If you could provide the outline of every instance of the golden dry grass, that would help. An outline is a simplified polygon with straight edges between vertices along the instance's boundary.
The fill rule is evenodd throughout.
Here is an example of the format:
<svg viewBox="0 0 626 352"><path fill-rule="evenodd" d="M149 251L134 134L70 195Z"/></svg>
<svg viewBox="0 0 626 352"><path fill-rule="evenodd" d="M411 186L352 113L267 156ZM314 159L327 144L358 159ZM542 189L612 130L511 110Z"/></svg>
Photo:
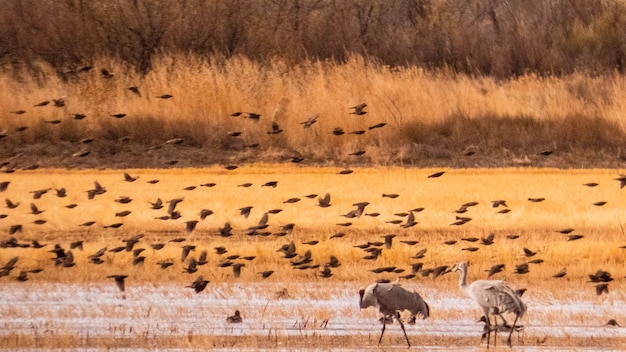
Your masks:
<svg viewBox="0 0 626 352"><path fill-rule="evenodd" d="M137 282L192 282L195 276L182 274L181 245L194 244L198 247L190 256L197 256L201 250L209 251L208 264L197 271L213 282L260 281L259 271L275 270L268 280L305 282L310 280L369 281L381 278L393 279L410 271L410 263L423 262L425 268L453 264L460 260L470 260L470 279L487 277L485 271L494 263L505 263L506 271L493 277L509 279L517 285L551 289L556 286L593 291L587 276L599 269L609 270L615 279L610 288L623 287L624 244L622 216L625 206L615 170L493 169L473 169L447 170L441 178L428 178L436 169L370 168L358 169L351 175L338 175L335 168L304 168L280 165L257 165L226 172L223 168L155 170L126 170L140 179L132 183L123 181L122 172L111 170L94 171L43 170L7 174L2 178L11 182L3 197L22 204L16 209L2 209L8 216L0 221L5 229L14 224L23 224L23 232L15 234L20 243L36 239L49 245L41 250L29 248L5 248L0 251L0 264L19 255L18 269L44 268L43 273L30 275L31 281L88 282L106 280L107 275L125 273ZM314 264L324 265L333 254L343 263L329 279L321 279L318 269L294 270L277 250L293 240L300 255L310 248ZM101 248L125 245L121 240L140 233L146 234L136 247L143 247L146 260L144 266L131 266L132 252L106 253L103 265L89 264L87 257ZM84 240L84 251L74 250L77 265L72 268L55 267L48 251L55 242L66 248L75 240ZM392 250L384 249L376 262L362 259L365 253L353 246L371 241L382 241L381 235L396 233ZM177 208L184 215L178 220L155 220L166 211L150 210L148 202L185 197ZM234 278L230 268L215 268L224 257L233 254L257 257L246 263L240 278ZM281 213L269 215L269 236L248 236L246 229L257 224L263 213L271 209L283 209ZM405 219L394 215L419 207L426 209L416 214L417 225L406 229L385 222L394 219ZM352 203L370 201L365 213L380 212L380 216L349 219L340 216L354 208ZM471 221L461 226L451 226L460 205L474 200L480 204L461 215L472 217ZM192 234L185 233L185 221L196 219L201 208L212 209L215 213L199 223ZM30 192L38 189L67 187L68 198L56 198L53 191L34 201ZM543 264L531 264L530 274L513 274L515 265L537 258L545 260ZM317 200L302 197L311 193L321 194L331 193L331 207L316 207ZM94 180L100 182L108 191L92 200L87 200L86 190L93 187ZM496 235L494 244L489 246L463 241L467 237L487 237L491 232ZM555 230L571 227L585 238L571 242ZM383 266L394 266L405 269L404 273L374 274L368 270ZM447 275L437 279L438 285L454 289L457 275ZM489 202L504 198L512 212L501 214ZM227 222L232 223L234 236L226 238L219 237L217 229ZM283 237L274 235L283 224L296 223L294 233ZM238 209L245 206L254 206L250 218L242 218ZM46 212L37 216L28 213L31 201ZM159 260L172 260L175 265L163 271L156 264ZM199 187L190 192L182 188L214 181L215 187ZM123 195L133 198L131 203L123 205L113 201ZM148 245L157 242L167 243L164 249L154 252ZM131 214L121 220L113 215L121 210L131 210ZM566 278L556 279L550 277L566 266ZM410 259L423 247L428 249L423 259ZM539 252L535 257L525 258L523 247ZM213 247L226 246L228 254L216 255ZM120 229L103 229L104 225L122 221ZM428 284L434 281L419 274L415 280ZM528 197L545 197L545 201L537 203L528 202ZM260 186L267 181L279 181L276 188ZM303 198L295 204L283 204L285 200L294 197ZM396 199L380 197L384 193L399 193ZM176 237L185 237L185 243L166 242ZM43 226L32 223L36 218L48 220ZM96 221L92 227L77 226L87 221ZM419 240L413 247L400 240ZM582 186L588 182L598 182L597 188ZM70 203L79 204L74 210L63 208ZM246 181L254 184L248 188L237 187ZM591 204L598 201L607 201L602 208ZM330 238L339 231L346 234L341 238ZM146 183L152 179L160 179L156 186ZM319 240L313 247L301 242ZM469 247L479 247L477 252L464 251ZM348 227L336 225L350 221L354 224ZM512 234L521 236L514 240L504 237ZM443 244L448 240L458 240L452 245Z"/></svg>
<svg viewBox="0 0 626 352"><path fill-rule="evenodd" d="M75 80L64 82L45 66L41 68L44 79L25 76L17 80L9 74L2 74L0 82L7 94L2 97L2 111L22 109L33 111L32 105L51 98L66 97L69 112L83 112L101 122L112 113L125 112L131 116L152 116L158 119L174 114L177 121L206 122L211 119L233 119L227 116L241 110L262 112L293 130L300 127L297 122L317 113L339 123L349 111L348 107L365 101L369 103L368 113L398 123L415 119L426 122L440 121L451 115L473 117L489 115L500 116L530 116L546 119L562 118L574 114L588 115L592 113L623 123L619 117L624 110L625 81L621 75L592 77L582 73L559 78L529 75L506 81L499 81L492 78L428 72L416 67L393 69L367 62L358 56L343 64L311 63L289 68L278 59L270 65L262 65L246 59L236 57L226 61L207 61L193 57L163 57L157 63L156 68L144 77L132 73L131 69L111 59L96 62L94 67L106 67L117 75L114 79L101 79L99 72L90 72ZM36 115L55 118L55 109L43 108ZM135 85L141 89L142 98L137 97L125 88ZM171 101L161 101L155 97L166 93L174 95Z"/></svg>
<svg viewBox="0 0 626 352"><path fill-rule="evenodd" d="M197 162L207 163L234 160L284 160L297 154L317 163L393 165L444 161L448 164L471 165L461 154L467 148L495 158L475 162L487 165L512 165L547 148L573 154L573 160L565 159L561 163L576 165L593 159L587 153L606 155L614 162L623 156L623 143L626 82L621 75L592 76L582 73L559 77L524 76L508 80L463 75L446 72L433 73L416 67L392 68L376 64L355 56L343 64L312 62L293 67L277 59L263 65L241 57L228 59L167 56L155 60L155 68L143 77L129 67L111 59L96 61L93 70L66 81L60 79L52 69L43 65L38 77L0 73L0 87L5 93L0 99L0 111L7 112L1 128L6 132L4 158L28 155L32 144L48 142L50 151L32 150L55 158L53 149L70 159L56 160L57 165L80 164L80 158L70 161L72 153L84 148L93 150L102 163L121 162L109 158L118 154L128 158L150 160L169 148L154 149L169 138L185 137L185 145L204 148L206 156ZM130 148L116 142L124 136L144 147L127 156L123 152ZM65 98L66 107L32 107L37 103L55 98ZM230 115L237 111L261 113L259 123ZM366 116L351 115L349 107L364 102L368 104ZM334 136L331 132L337 126L347 132L365 130L365 135ZM319 122L305 130L300 122L319 114ZM275 121L286 132L276 135L266 134ZM105 80L97 70L107 67L116 76ZM76 145L82 138L95 138L92 145ZM367 153L359 159L348 154L362 149ZM242 146L258 143L262 153ZM84 120L73 120L70 114L87 114ZM131 86L139 87L141 98L128 90ZM227 132L242 131L240 138L228 137ZM109 115L126 112L126 118L116 119ZM367 130L378 123L387 123L382 129ZM164 100L156 97L168 93L174 98ZM56 126L43 122L61 120ZM25 115L9 114L24 109Z"/></svg>

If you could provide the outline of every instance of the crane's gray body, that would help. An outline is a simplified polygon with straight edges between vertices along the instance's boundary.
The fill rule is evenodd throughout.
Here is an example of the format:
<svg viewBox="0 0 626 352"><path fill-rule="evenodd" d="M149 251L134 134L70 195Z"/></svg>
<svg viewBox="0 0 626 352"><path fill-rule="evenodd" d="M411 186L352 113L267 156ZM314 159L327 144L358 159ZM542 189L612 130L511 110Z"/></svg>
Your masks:
<svg viewBox="0 0 626 352"><path fill-rule="evenodd" d="M405 310L410 311L411 315L409 323L414 323L418 314L424 319L429 317L430 310L428 305L417 292L407 290L399 285L391 283L375 283L360 291L360 308L363 309L371 307L378 308L380 313L383 314L383 327L379 341L379 345L383 336L388 318L397 318L398 321L404 333L407 343L410 348L410 343L406 334L403 322L399 319L399 313Z"/></svg>
<svg viewBox="0 0 626 352"><path fill-rule="evenodd" d="M487 320L487 346L489 345L490 325L489 317L493 315L495 320L498 315L504 320L502 314L509 313L515 314L515 320L511 334L514 328L518 318L521 318L525 314L527 307L513 289L508 286L503 280L477 280L467 285L467 263L461 262L455 266L454 271L459 271L460 275L459 280L459 287L466 295L474 300L482 310ZM511 335L509 334L508 344L511 344L510 339Z"/></svg>
<svg viewBox="0 0 626 352"><path fill-rule="evenodd" d="M411 312L411 319L420 314L424 320L429 317L429 307L427 304L417 292L408 290L396 284L388 283L376 283L365 288L364 293L360 302L360 307L363 308L373 307L378 308L380 313L386 316L395 316L396 312L407 310Z"/></svg>

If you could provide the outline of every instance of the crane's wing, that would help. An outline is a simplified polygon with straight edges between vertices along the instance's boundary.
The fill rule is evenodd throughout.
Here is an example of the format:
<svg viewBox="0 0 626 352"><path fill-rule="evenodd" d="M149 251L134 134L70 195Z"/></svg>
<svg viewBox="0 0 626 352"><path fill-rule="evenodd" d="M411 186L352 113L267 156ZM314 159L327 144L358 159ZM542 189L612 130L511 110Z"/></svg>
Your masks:
<svg viewBox="0 0 626 352"><path fill-rule="evenodd" d="M509 312L513 313L521 317L523 316L527 308L518 295L516 295L514 290L507 285L503 280L494 280L493 284L486 286L483 294L485 302L489 302L494 308L497 308L499 313L502 314Z"/></svg>
<svg viewBox="0 0 626 352"><path fill-rule="evenodd" d="M373 291L381 308L380 309L382 313L388 312L386 313L408 310L410 311L413 318L419 314L424 319L429 317L430 310L428 305L418 293L414 291L410 291L394 283L386 283L384 284L377 284Z"/></svg>

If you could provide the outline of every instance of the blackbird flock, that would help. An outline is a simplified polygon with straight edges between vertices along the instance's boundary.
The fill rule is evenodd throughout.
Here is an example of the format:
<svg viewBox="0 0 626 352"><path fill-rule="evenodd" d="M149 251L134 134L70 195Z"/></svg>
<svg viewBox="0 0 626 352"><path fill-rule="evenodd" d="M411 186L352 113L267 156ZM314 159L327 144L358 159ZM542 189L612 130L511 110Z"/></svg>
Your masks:
<svg viewBox="0 0 626 352"><path fill-rule="evenodd" d="M0 222L5 224L8 237L0 242L0 250L19 248L44 249L51 253L50 259L60 268L71 268L77 265L74 256L74 251L82 251L84 240L77 240L65 245L57 244L43 244L34 239L27 241L18 240L25 226L34 227L47 222L40 214L45 214L46 209L42 209L35 203L43 197L56 197L61 201L68 196L65 188L45 188L31 191L32 197L27 213L39 217L30 224L10 224L12 212L20 211L26 206L5 197L5 213L0 214ZM100 265L106 262L105 255L123 252L132 252L132 259L128 265L144 265L147 253L161 250L167 246L180 246L183 273L195 274L199 267L208 263L209 250L193 244L185 244L187 237L176 237L163 242L146 241L143 233L124 238L117 246L102 248L86 257L88 262L79 265ZM310 248L302 251L301 247L315 246L320 240L301 241L301 245L291 240L276 249L276 253L286 260L293 269L314 271L316 276L329 279L342 264L336 255L331 255L325 260L314 259ZM271 215L282 212L281 207L265 211L255 225L235 230L229 221L209 232L214 238L237 236L283 237L291 234L297 225L292 223L271 226ZM155 201L149 201L146 208L152 211L165 211L164 215L154 217L155 220L180 221L180 233L193 234L196 230L197 225L215 213L209 209L199 209L197 219L181 221L182 214L177 206L184 201L184 196L164 201L159 198ZM422 262L412 263L409 270L393 266L380 266L369 270L374 274L388 273L397 274L398 279L411 279L419 276L436 278L451 271L447 264L427 269ZM225 246L214 246L213 251L220 259L217 267L231 270L233 278L239 278L247 263L257 259L252 255L247 256L230 254ZM369 241L354 244L355 248L363 250L363 260L368 260L375 264L383 251L393 249L395 234L380 235L380 241ZM31 275L40 273L45 269L20 266L20 258L16 256L1 264L0 277L13 277L19 281L27 281ZM382 214L366 211L371 202L364 201L352 204L354 208L338 216L350 221L335 224L340 228L351 226L353 222L362 217L376 218ZM615 279L608 271L600 269L588 275L588 282L593 284L597 295L609 292L609 283ZM398 219L384 222L399 228L409 228L419 224L415 217L425 208L415 208L404 212L392 214ZM531 271L531 266L543 263L543 259L535 257L538 251L523 247L521 252L527 260L513 267L514 274L525 274ZM490 246L496 241L495 233L482 237L461 237L460 241L468 243L460 250L471 252L477 251L483 246ZM473 207L479 206L478 202L467 202L454 211L456 220L448 226L461 226L473 219L466 214ZM302 195L302 198L308 198L313 206L328 208L333 205L331 195L327 193L323 195L313 194ZM93 188L85 191L85 201L90 202L109 190L96 181ZM115 229L125 225L122 221L101 225L94 221L88 221L75 225L87 228L100 225L104 228ZM187 286L200 294L209 282L201 275ZM498 199L487 205L498 214L507 214L501 210L509 210L506 200ZM582 240L583 235L574 234L574 228L565 228L554 231L567 237L566 241ZM106 276L114 281L121 292L125 292L126 273ZM176 265L175 260L168 259L155 262L162 270L169 270ZM495 263L486 273L490 277L505 270L505 264ZM136 182L139 177L123 172L119 179L128 183ZM407 259L412 261L424 258L428 248L423 248ZM254 206L248 206L237 209L241 217L248 218ZM268 279L274 272L273 268L257 272L259 279ZM134 200L128 196L120 196L112 201L126 205ZM282 205L286 206L303 201L299 196L285 199ZM115 212L115 217L122 219L133 215L130 210ZM12 181L1 181L0 192L5 192L12 186ZM551 276L558 279L567 276L567 267ZM329 236L329 240L340 240L345 234L339 231ZM413 246L420 242L412 240L399 240L400 245ZM278 180L261 183L261 187L278 187ZM614 179L620 182L619 189L624 187L626 176L622 175ZM433 178L442 177L446 172L442 171L427 176ZM398 194L382 194L381 198L397 198ZM459 240L446 240L444 245L455 245ZM58 205L71 210L79 204ZM215 187L216 183L206 183L199 187ZM507 239L514 240L520 236L507 235ZM159 180L149 180L148 184L156 184Z"/></svg>

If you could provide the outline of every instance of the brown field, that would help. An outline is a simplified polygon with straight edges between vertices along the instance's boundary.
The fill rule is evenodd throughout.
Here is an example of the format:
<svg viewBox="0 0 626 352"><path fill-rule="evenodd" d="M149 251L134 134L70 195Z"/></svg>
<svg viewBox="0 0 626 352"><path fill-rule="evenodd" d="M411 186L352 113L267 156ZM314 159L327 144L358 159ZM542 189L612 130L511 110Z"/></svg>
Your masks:
<svg viewBox="0 0 626 352"><path fill-rule="evenodd" d="M16 209L3 208L3 227L22 223L23 232L15 234L20 241L38 240L49 245L83 240L85 249L76 253L78 260L105 246L110 248L123 244L119 240L144 232L144 243L164 242L179 237L213 252L212 248L222 244L232 253L258 256L253 262L257 270L245 270L241 280L258 281L255 271L274 269L283 270L292 278L311 279L310 270L295 274L276 251L283 244L294 240L300 253L308 248L321 265L331 255L336 255L350 270L340 267L332 278L352 281L376 277L364 269L375 266L406 265L408 258L424 247L429 249L423 260L427 267L453 263L461 259L470 260L475 268L486 268L497 262L505 262L509 268L526 260L522 248L526 247L539 252L538 256L546 261L526 275L513 276L529 285L567 265L569 281L583 281L592 268L608 266L619 268L624 262L624 239L622 215L625 206L618 182L619 171L614 170L488 169L448 170L441 178L426 178L436 170L390 168L384 169L358 169L351 175L336 174L342 169L324 168L303 168L280 165L260 165L229 171L221 169L128 170L129 174L140 177L134 182L124 182L122 172L113 170L93 171L46 170L8 174L3 179L11 182L3 197L22 204ZM381 236L389 233L397 234L392 249L383 251L377 262L362 261L363 251L352 246L369 241L382 241ZM52 267L46 251L20 248L4 250L0 262L13 254L22 255L33 266L44 265ZM148 201L184 198L177 208L183 217L176 220L156 220L158 216L167 215L166 208L151 211ZM156 253L146 249L147 261L180 257L180 244L171 244ZM265 212L272 209L282 209L281 213L269 215L268 235L247 235L248 228L256 225ZM61 269L53 280L90 281L98 278L98 267L110 271L104 266L89 266L82 276L66 277ZM392 215L421 207L425 210L415 213L417 225L407 229L386 222L391 220L406 221L406 217ZM381 213L378 217L367 216L351 219L340 216L355 208L352 203L370 201L364 213ZM204 208L215 212L198 223L192 234L185 233L185 221L199 219L198 212ZM486 237L491 233L497 235L493 245L485 246L460 240L466 237ZM93 187L94 180L103 185L108 192L88 201L86 191ZM567 227L586 237L572 242L555 231ZM152 281L146 274L163 275L163 271L147 265L141 269L143 280ZM493 208L490 201L503 198L511 211L505 215L497 212L505 207ZM231 223L234 236L220 237L217 229L226 222ZM317 199L326 193L331 195L331 208L317 207ZM480 203L463 214L455 214L454 210L471 200ZM295 223L294 233L277 237L280 226ZM460 226L451 226L457 215L472 217L472 221ZM33 200L33 190L53 188L39 200ZM254 206L248 219L240 216L238 208ZM59 198L54 195L54 188L67 188L67 198ZM45 212L39 215L29 214L31 202ZM122 196L129 196L133 201L125 205L114 201ZM125 265L122 252L115 256L115 265ZM112 223L124 223L119 229L103 229ZM415 246L401 244L400 240L419 240ZM461 249L473 246L480 247L479 251L468 253ZM210 264L215 264L222 258L216 255L209 255ZM310 247L299 243L318 239L318 244ZM302 198L298 203L286 204L285 200L295 197ZM122 218L114 214L129 209L131 214ZM276 188L261 185L269 181L278 181ZM534 203L526 199L544 197L544 202ZM380 196L385 193L401 195L395 199ZM598 187L582 186L588 182L598 182ZM342 238L329 238L339 232L346 233ZM43 225L33 224L36 219L47 220ZM159 183L152 185L145 181L158 178ZM78 225L88 221L96 222L88 227ZM73 209L64 208L70 202L78 205ZM597 201L606 201L605 206L593 206ZM182 190L188 186L198 186L194 191ZM521 236L514 240L504 237L512 234ZM309 194L319 194L315 199L304 198ZM452 245L442 244L448 240L458 240ZM247 188L237 186L248 182L253 184ZM199 186L211 182L213 187ZM219 279L230 280L229 274ZM351 226L340 226L351 221Z"/></svg>
<svg viewBox="0 0 626 352"><path fill-rule="evenodd" d="M336 174L342 169L324 168L303 168L278 165L260 165L229 171L220 169L127 170L129 174L140 177L134 182L125 182L119 170L92 171L43 170L5 175L3 179L11 182L3 197L22 204L16 209L2 209L8 216L1 220L6 228L14 224L23 224L23 231L15 236L21 241L38 240L49 245L84 240L84 257L105 246L116 247L120 240L143 232L147 243L164 242L177 237L185 237L189 242L213 251L212 247L223 245L233 253L258 256L254 263L258 269L280 269L284 262L276 252L280 245L294 241L300 251L310 249L320 264L333 254L353 270L338 269L334 277L344 280L360 280L375 276L362 269L379 265L406 265L406 259L422 248L429 248L424 260L426 266L449 264L461 259L471 260L474 267L484 268L502 260L510 267L525 261L523 246L536 251L545 262L529 273L515 278L530 283L568 266L568 278L584 280L590 268L608 266L620 267L623 263L623 223L621 219L625 204L616 179L620 174L617 170L483 169L448 170L441 178L426 178L435 171L397 168L375 169L358 169L351 175ZM382 241L381 235L396 233L393 249L385 251L376 262L361 261L364 252L352 246L369 241ZM167 215L166 209L151 210L148 201L184 198L177 208L183 216L176 220L156 220L158 216ZM247 228L256 225L264 213L272 209L282 209L281 213L269 215L268 235L247 236ZM425 210L415 213L417 225L407 229L386 222L391 220L405 221L405 217L393 215L421 207ZM180 257L180 244L172 244L155 253L147 253L148 260ZM381 213L376 217L367 216L351 219L340 216L355 208L352 203L370 201L364 213ZM215 212L199 223L191 234L185 233L185 221L199 219L198 213L204 208ZM10 251L22 251L32 263L50 265L47 252L41 251L33 258L29 248ZM491 232L497 236L491 247L462 241L464 237L486 237ZM103 185L108 192L88 201L86 191L93 187L94 180ZM572 227L585 238L571 242L555 230ZM234 237L221 237L216 230L226 222L232 223ZM503 198L511 211L505 215L497 212L505 207L493 208L490 201ZM275 236L281 226L289 223L296 224L294 232L286 236ZM331 195L331 208L317 207L317 199L326 193ZM454 210L471 200L480 203L463 214L455 214ZM461 226L451 226L456 215L469 216L473 220ZM285 265L286 272L293 278L310 279L309 271L295 274ZM33 190L53 188L39 200L33 200ZM60 199L54 195L54 188L67 188L68 197ZM238 208L254 206L248 219L240 216ZM35 204L45 212L39 215L30 214L29 203ZM243 280L258 280L253 269L241 276ZM129 196L133 201L126 205L114 201L122 196ZM84 279L92 281L97 274L91 266ZM103 229L107 224L124 223L119 229ZM479 252L467 253L461 248L479 246ZM131 215L121 218L114 213L130 209ZM298 203L284 204L285 200L295 197L302 198ZM298 242L318 240L318 244L309 247ZM420 241L412 246L398 242L409 239ZM261 185L269 181L278 181L276 188ZM208 257L214 265L222 257L213 255ZM534 203L526 199L544 197L544 202ZM401 195L395 199L380 196L385 193ZM91 227L78 226L86 221L96 221ZM329 238L338 231L346 234L341 238ZM588 182L598 182L598 187L582 186ZM43 225L32 224L37 219L47 220ZM159 183L152 185L145 181L158 178ZM504 238L510 234L520 235L514 240ZM73 209L64 208L70 202L78 205ZM597 201L606 201L605 206L593 206ZM188 186L198 186L194 191L182 190ZM454 245L442 244L448 240L458 240ZM63 280L63 271L58 271L59 277L52 281ZM199 186L208 182L217 184L212 187ZM237 186L248 182L253 184L248 188ZM308 194L319 194L313 199L304 198ZM148 269L156 275L164 271ZM351 221L351 226L340 226Z"/></svg>
<svg viewBox="0 0 626 352"><path fill-rule="evenodd" d="M411 272L411 263L423 262L425 269L454 264L461 260L470 261L470 280L487 277L486 271L495 263L505 263L505 270L492 278L505 279L517 288L527 288L529 312L535 304L535 311L525 322L528 328L526 343L539 346L614 346L624 336L617 334L594 342L554 335L548 330L563 324L605 323L611 313L619 322L626 320L623 310L614 308L625 300L623 215L626 205L618 180L621 170L358 168L350 175L339 175L340 168L313 168L263 164L227 171L220 167L201 169L125 170L138 180L126 183L120 170L35 170L3 174L1 181L11 182L2 197L21 203L16 209L2 208L0 225L5 229L20 223L24 229L14 235L20 244L36 240L48 246L41 248L0 248L0 265L19 255L15 270L1 280L9 287L44 287L49 284L89 285L109 294L117 289L107 275L126 274L128 300L142 302L137 288L176 285L187 298L194 296L187 286L200 274L210 281L207 291L226 284L219 292L237 294L238 287L260 284L286 288L293 296L333 301L328 292L366 285L378 279L394 280ZM39 337L19 334L2 338L12 346L83 346L88 343L134 347L153 346L129 336L127 342L108 336L95 336L89 342L69 336L52 335ZM454 273L437 277L423 276L424 270L411 279L399 279L403 285L416 286L430 298L451 295L466 301L456 287L458 276ZM294 341L279 333L274 341L252 336L237 341L238 346L303 348L303 344L312 343L322 348L339 342L323 336ZM145 235L134 248L146 248L144 265L132 265L132 252L106 253L100 266L89 263L88 256L100 249L124 245L123 240L140 233ZM479 314L470 301L466 308L441 307L440 298L431 305L435 325ZM75 267L56 266L49 251L56 242L67 250L71 242L84 240L84 250L74 249ZM425 346L473 346L477 339L449 336L444 327L440 337L412 337ZM197 258L201 250L208 250L207 264L191 275L182 272L189 261L181 262L181 247L187 243L197 246L189 257ZM182 216L176 220L155 220L167 211L149 209L149 202L158 198L165 200L185 198L177 207ZM228 345L230 338L203 335L171 338L168 346L198 346L207 343ZM384 234L396 234L391 249L384 248L376 260L363 260L366 253L354 245L382 240ZM609 285L609 293L597 296L588 276L600 269L609 271L614 279ZM306 319L340 319L331 308L302 308L300 322ZM217 267L231 254L256 257L252 260L232 259L245 264L239 278L234 277L231 267ZM393 215L420 207L425 209L414 214L418 224L406 229L386 221L407 218ZM250 236L247 229L257 224L265 211L282 208L280 213L269 215L267 234ZM368 200L365 213L380 213L378 217L367 216L351 219L340 216L355 208L352 204ZM376 327L366 346L357 336L341 336L341 346L352 348L375 345ZM298 270L289 263L311 250L311 264L321 266ZM214 211L190 233L185 232L185 221L196 220L202 208ZM321 269L333 254L342 265L333 269L331 278L320 277ZM287 260L276 250L293 240L298 256ZM317 207L317 198L309 199L303 195L330 193L331 207ZM86 192L96 180L108 191L88 201ZM530 265L529 274L515 274L515 266L533 259L543 259L543 263ZM461 238L474 237L483 238L495 233L493 245L466 242ZM555 231L569 227L585 237L574 241ZM43 269L40 273L29 273L27 283L14 281L20 270ZM226 222L232 223L233 237L221 237L217 230ZM278 307L271 316L278 320L293 316L291 310ZM404 272L375 274L370 269L391 265ZM454 214L454 210L471 200L479 203L464 214ZM295 223L294 232L285 236L276 235L282 225ZM510 212L497 213L505 207L493 208L490 201L504 199ZM462 226L452 226L456 215L469 216L472 220ZM253 206L249 219L239 215L239 207ZM39 215L28 214L30 202L45 211ZM32 191L50 188L49 192L34 201ZM66 187L67 197L58 199L53 189ZM155 263L170 259L174 265L164 270ZM577 301L584 307L590 304L597 308L576 313ZM524 256L523 247L539 252L531 258ZM133 199L126 205L114 201L123 195ZM219 256L212 248L223 245L228 252ZM565 267L568 275L559 279L551 277ZM274 269L273 275L263 280L258 273ZM155 252L149 245L163 242L166 247ZM552 311L555 303L569 307L567 311ZM309 287L325 287L318 294L304 291ZM420 249L428 249L421 259L411 259ZM114 214L127 209L132 213L121 219ZM102 227L117 222L124 224L116 230ZM24 313L19 309L3 312L14 317ZM288 205L283 201L295 196L302 200ZM440 178L427 177L437 171L446 171ZM277 181L277 187L261 186L268 181ZM418 240L416 245L403 244L401 240ZM395 199L380 196L384 194L399 193ZM96 221L91 227L78 226L87 221ZM73 210L63 207L71 202L78 205ZM175 238L185 238L183 243L167 242ZM42 226L32 223L37 219L47 220ZM313 246L301 243L312 240L320 241ZM595 188L582 185L589 182L599 183ZM536 203L527 200L540 197L546 200ZM544 336L551 336L549 342L538 343ZM462 249L477 246L475 253ZM417 329L428 329L428 320ZM237 186L247 182L253 185L247 188ZM345 237L330 238L341 231ZM600 201L607 202L601 207L592 204ZM193 190L182 190L189 186L198 186ZM157 178L158 184L146 183ZM211 182L213 187L199 186ZM338 225L351 221L351 226Z"/></svg>

